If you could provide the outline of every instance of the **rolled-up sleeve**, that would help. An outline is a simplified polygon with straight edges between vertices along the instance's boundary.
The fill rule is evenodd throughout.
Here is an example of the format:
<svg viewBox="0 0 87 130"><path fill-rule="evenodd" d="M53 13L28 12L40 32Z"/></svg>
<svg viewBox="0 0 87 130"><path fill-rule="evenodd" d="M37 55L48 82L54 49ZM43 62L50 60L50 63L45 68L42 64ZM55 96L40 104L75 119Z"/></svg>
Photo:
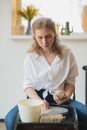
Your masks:
<svg viewBox="0 0 87 130"><path fill-rule="evenodd" d="M33 87L32 78L31 79L32 74L31 76L31 70L32 68L31 67L30 60L28 55L26 55L24 62L24 76L23 89L24 90L29 87Z"/></svg>
<svg viewBox="0 0 87 130"><path fill-rule="evenodd" d="M75 57L72 53L71 51L70 58L70 66L68 75L66 81L66 83L75 85L76 79L76 78L78 75L78 68Z"/></svg>

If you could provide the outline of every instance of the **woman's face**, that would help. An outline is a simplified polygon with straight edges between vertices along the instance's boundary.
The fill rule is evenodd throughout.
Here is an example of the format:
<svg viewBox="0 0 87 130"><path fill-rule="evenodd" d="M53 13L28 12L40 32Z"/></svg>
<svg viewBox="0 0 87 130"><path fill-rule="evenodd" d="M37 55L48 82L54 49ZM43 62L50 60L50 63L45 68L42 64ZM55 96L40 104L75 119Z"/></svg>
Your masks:
<svg viewBox="0 0 87 130"><path fill-rule="evenodd" d="M47 51L51 50L54 40L55 36L54 32L52 30L48 29L44 28L46 29L43 28L41 29L39 29L35 30L35 38L38 44L42 49L43 51Z"/></svg>

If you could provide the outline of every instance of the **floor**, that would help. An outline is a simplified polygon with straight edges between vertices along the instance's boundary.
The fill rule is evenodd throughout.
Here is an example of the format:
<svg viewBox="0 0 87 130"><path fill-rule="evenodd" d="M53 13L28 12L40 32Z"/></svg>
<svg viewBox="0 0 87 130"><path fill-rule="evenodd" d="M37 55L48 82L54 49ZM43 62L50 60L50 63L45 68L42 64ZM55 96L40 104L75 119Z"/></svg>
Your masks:
<svg viewBox="0 0 87 130"><path fill-rule="evenodd" d="M2 122L0 122L0 130L6 130L5 127L4 123Z"/></svg>

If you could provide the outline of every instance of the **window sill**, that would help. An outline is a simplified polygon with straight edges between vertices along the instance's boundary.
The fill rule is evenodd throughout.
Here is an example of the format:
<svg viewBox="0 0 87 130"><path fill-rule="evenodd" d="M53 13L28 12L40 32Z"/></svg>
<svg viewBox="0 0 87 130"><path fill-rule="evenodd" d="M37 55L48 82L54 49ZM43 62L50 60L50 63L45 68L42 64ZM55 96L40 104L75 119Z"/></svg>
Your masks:
<svg viewBox="0 0 87 130"><path fill-rule="evenodd" d="M87 33L73 33L69 35L59 35L59 38L62 40L87 40Z"/></svg>
<svg viewBox="0 0 87 130"><path fill-rule="evenodd" d="M87 40L87 33L73 33L70 35L59 35L60 40ZM15 40L28 40L26 39L31 40L32 38L32 36L30 35L12 35L11 34L10 39Z"/></svg>
<svg viewBox="0 0 87 130"><path fill-rule="evenodd" d="M32 37L31 35L12 35L11 34L10 39L15 40L24 40L28 39L29 40L30 39L31 41Z"/></svg>

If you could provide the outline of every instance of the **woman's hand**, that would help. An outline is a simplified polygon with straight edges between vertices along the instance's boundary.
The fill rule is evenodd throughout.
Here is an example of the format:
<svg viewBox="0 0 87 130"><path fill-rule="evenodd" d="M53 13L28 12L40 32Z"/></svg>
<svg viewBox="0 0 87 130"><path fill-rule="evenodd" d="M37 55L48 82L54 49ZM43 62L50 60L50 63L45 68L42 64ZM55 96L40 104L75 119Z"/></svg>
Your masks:
<svg viewBox="0 0 87 130"><path fill-rule="evenodd" d="M58 104L62 104L67 102L70 98L64 93L64 98L62 99L60 99L58 95L55 93L54 92L53 97L54 101Z"/></svg>
<svg viewBox="0 0 87 130"><path fill-rule="evenodd" d="M43 109L48 109L49 107L49 102L48 104L47 100L43 100L42 110Z"/></svg>

